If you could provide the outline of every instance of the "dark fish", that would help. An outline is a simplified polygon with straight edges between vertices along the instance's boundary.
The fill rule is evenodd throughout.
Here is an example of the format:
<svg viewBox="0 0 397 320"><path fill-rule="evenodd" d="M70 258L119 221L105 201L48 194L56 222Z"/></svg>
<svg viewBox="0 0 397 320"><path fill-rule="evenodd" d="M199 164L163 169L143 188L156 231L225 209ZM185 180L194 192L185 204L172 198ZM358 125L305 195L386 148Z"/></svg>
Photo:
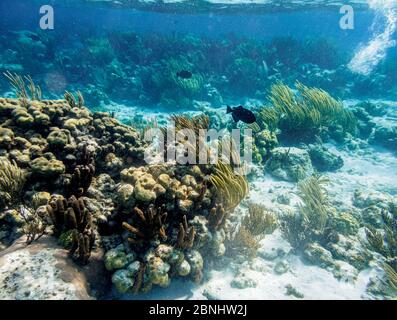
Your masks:
<svg viewBox="0 0 397 320"><path fill-rule="evenodd" d="M186 79L190 79L192 77L192 73L191 72L186 70L184 70L177 72L176 75L181 78Z"/></svg>
<svg viewBox="0 0 397 320"><path fill-rule="evenodd" d="M253 112L247 109L240 105L240 106L233 108L229 106L227 106L227 114L231 113L232 117L235 122L241 121L248 124L252 124L252 123L256 122L256 118Z"/></svg>

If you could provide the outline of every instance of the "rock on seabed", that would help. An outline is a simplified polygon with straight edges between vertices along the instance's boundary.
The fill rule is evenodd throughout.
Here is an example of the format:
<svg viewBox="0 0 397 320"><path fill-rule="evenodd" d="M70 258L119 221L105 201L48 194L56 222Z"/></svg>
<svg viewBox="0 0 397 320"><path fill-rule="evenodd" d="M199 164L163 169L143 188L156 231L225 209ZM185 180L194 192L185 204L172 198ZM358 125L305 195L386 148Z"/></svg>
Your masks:
<svg viewBox="0 0 397 320"><path fill-rule="evenodd" d="M0 300L92 300L96 294L101 294L105 292L107 277L100 274L105 272L104 268L99 259L101 253L97 252L93 254L91 263L85 267L82 268L76 265L68 256L68 251L61 248L57 245L55 240L50 237L44 237L29 246L25 245L25 238L21 238L8 248L0 253Z"/></svg>

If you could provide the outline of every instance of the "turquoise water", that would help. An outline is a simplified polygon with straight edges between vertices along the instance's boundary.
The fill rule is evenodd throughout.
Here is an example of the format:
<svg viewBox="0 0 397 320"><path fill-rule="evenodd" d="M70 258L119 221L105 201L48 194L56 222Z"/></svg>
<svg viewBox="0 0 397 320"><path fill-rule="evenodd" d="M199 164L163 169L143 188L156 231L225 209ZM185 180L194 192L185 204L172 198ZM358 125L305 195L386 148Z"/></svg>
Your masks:
<svg viewBox="0 0 397 320"><path fill-rule="evenodd" d="M2 40L0 48L2 73L8 69L31 75L42 87L45 96L52 97L60 95L66 90L72 91L79 89L90 98L94 93L102 95L106 101L128 101L142 105L162 105L161 92L167 89L161 85L155 88L147 78L157 74L164 74L166 61L171 59L188 60L191 69L203 76L204 82L219 93L225 101L243 97L257 98L276 81L284 81L291 84L297 79L323 88L340 97L350 94L350 98L363 96L378 97L394 95L393 81L396 73L395 58L396 50L391 47L373 72L381 79L372 84L370 77L357 75L346 67L358 50L385 28L385 19L381 16L374 25L378 13L374 10L356 10L354 30L342 30L339 25L340 16L338 8L314 9L302 8L302 10L253 14L236 13L228 14L213 12L194 14L163 13L143 11L128 8L118 9L76 2L69 4L54 3L55 23L54 30L39 30L39 4L29 1L20 1L16 4L11 1L3 1L0 5L3 15L0 26ZM236 59L246 59L241 70L235 70ZM193 100L183 94L188 102L175 101L188 109ZM199 100L210 101L205 92L193 97ZM316 74L324 70L332 70L332 77ZM261 73L254 65L262 66L265 61L267 70ZM7 91L7 82L1 81L2 92ZM88 86L97 87L89 92ZM113 79L108 73L117 74ZM181 95L178 91L170 95ZM238 97L232 95L238 91ZM390 41L396 38L392 35Z"/></svg>

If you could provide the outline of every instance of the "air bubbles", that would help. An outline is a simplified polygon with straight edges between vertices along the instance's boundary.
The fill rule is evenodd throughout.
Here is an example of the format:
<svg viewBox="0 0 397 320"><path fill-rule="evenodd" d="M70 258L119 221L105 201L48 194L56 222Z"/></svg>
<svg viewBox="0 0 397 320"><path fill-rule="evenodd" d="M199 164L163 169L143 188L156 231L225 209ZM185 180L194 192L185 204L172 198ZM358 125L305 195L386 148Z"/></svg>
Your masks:
<svg viewBox="0 0 397 320"><path fill-rule="evenodd" d="M396 45L396 41L391 38L396 30L397 24L397 6L395 1L391 0L369 0L369 6L376 11L376 17L371 29L374 33L370 41L366 44L360 47L348 65L349 69L353 72L367 76L370 75L377 65L386 57L388 49ZM385 27L378 31L377 25L382 19Z"/></svg>

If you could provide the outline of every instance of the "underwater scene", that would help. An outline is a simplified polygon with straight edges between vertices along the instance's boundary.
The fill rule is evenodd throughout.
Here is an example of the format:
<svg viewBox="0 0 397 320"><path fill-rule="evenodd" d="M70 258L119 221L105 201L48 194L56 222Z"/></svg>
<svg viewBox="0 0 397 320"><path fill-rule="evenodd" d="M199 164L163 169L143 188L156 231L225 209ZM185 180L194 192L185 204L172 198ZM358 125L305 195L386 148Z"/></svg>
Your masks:
<svg viewBox="0 0 397 320"><path fill-rule="evenodd" d="M0 9L0 300L251 300L318 300L381 300L397 298L397 2L392 0L314 1L230 0L174 1L146 0L129 1L72 0L64 1L1 0Z"/></svg>

